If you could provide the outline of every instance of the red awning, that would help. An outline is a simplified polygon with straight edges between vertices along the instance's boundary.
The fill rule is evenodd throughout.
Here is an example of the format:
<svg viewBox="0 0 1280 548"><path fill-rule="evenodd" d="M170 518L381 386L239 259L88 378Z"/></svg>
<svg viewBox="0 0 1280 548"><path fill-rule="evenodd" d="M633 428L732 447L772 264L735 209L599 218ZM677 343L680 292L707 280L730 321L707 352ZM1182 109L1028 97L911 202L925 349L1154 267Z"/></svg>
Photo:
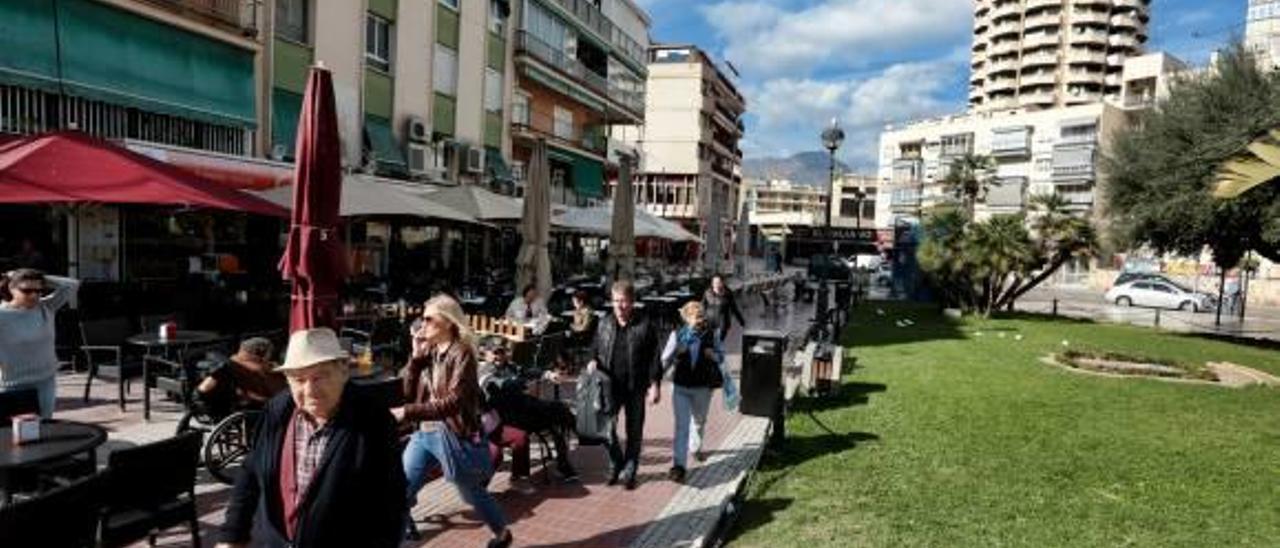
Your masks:
<svg viewBox="0 0 1280 548"><path fill-rule="evenodd" d="M168 164L128 150L113 143L78 132L58 132L20 139L0 145L0 203L46 203L91 202L117 204L146 204L206 207L284 217L289 215L288 210L261 198L223 186Z"/></svg>

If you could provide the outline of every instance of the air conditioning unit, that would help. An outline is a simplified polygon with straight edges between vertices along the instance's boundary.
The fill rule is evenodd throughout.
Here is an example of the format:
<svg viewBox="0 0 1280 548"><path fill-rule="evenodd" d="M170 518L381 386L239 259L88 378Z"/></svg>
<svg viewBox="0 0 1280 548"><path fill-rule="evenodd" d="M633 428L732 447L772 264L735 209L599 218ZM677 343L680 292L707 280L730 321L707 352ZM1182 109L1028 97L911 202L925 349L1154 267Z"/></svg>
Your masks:
<svg viewBox="0 0 1280 548"><path fill-rule="evenodd" d="M480 148L470 147L466 149L466 155L465 170L469 173L480 173L482 166L482 160L483 152Z"/></svg>
<svg viewBox="0 0 1280 548"><path fill-rule="evenodd" d="M429 146L415 142L407 143L406 152L408 170L411 176L418 177L426 176L428 172L433 166L432 150Z"/></svg>
<svg viewBox="0 0 1280 548"><path fill-rule="evenodd" d="M417 143L425 143L429 141L429 132L427 124L423 118L415 116L409 116L406 123L406 136L409 141Z"/></svg>

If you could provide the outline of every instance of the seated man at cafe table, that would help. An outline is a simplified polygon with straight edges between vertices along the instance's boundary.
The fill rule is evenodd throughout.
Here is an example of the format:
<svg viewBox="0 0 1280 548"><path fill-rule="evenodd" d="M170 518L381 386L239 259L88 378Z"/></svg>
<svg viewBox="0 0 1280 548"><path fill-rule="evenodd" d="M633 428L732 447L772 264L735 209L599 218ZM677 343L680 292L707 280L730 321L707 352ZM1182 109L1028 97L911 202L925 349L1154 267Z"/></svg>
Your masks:
<svg viewBox="0 0 1280 548"><path fill-rule="evenodd" d="M297 330L292 334L283 365L278 368L287 380L289 391L270 400L265 408L253 446L229 500L219 548L252 546L288 547L398 547L402 538L406 483L392 415L388 408L348 385L349 358L331 328Z"/></svg>
<svg viewBox="0 0 1280 548"><path fill-rule="evenodd" d="M516 297L508 307L506 314L508 319L518 323L530 325L535 333L542 333L549 323L551 318L546 303L541 300L537 287L530 283L523 288L520 295Z"/></svg>
<svg viewBox="0 0 1280 548"><path fill-rule="evenodd" d="M495 468L502 464L502 448L510 448L512 452L511 480L518 482L530 477L530 457L529 434L543 432L550 436L554 446L558 472L563 481L577 481L578 475L568 458L569 449L568 434L575 429L575 418L571 410L564 403L539 399L530 393L529 376L521 374L510 360L508 350L500 344L489 350L488 357L479 367L479 382L485 399L484 409L496 413L496 425L487 420L484 425L490 444L490 455ZM555 371L546 371L537 377L552 382L559 382L560 376Z"/></svg>
<svg viewBox="0 0 1280 548"><path fill-rule="evenodd" d="M248 408L258 409L288 386L286 381L271 358L274 353L274 345L266 338L254 337L242 341L236 354L214 366L197 387L197 395L214 416L225 416L236 410Z"/></svg>

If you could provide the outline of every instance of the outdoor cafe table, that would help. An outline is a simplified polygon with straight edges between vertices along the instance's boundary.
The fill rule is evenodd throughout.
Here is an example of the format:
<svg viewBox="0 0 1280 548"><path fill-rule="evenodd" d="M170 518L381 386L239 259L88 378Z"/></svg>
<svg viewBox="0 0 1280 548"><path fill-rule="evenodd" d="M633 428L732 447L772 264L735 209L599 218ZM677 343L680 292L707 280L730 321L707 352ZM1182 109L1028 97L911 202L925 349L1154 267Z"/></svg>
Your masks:
<svg viewBox="0 0 1280 548"><path fill-rule="evenodd" d="M168 356L172 348L179 348L197 344L202 344L214 342L222 338L220 334L210 331L186 330L178 330L171 337L161 338L158 333L145 333L131 336L126 339L126 343L145 348L148 355L152 354L152 349L160 349L163 355Z"/></svg>
<svg viewBox="0 0 1280 548"><path fill-rule="evenodd" d="M107 440L107 431L98 425L54 419L47 419L40 422L40 438L19 445L14 443L12 425L0 426L0 502L7 503L11 502L11 494L8 489L9 480L16 473L36 466L86 452L96 465L96 449Z"/></svg>

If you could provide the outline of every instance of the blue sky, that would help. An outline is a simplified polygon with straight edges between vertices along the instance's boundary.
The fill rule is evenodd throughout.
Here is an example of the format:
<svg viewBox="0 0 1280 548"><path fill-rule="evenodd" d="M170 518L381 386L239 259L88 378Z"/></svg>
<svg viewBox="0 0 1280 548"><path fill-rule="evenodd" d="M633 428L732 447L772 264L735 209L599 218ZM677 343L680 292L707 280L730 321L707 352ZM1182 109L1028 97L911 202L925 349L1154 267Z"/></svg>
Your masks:
<svg viewBox="0 0 1280 548"><path fill-rule="evenodd" d="M845 161L861 170L875 169L878 134L885 123L961 111L966 102L973 0L637 0L653 17L651 35L654 41L693 43L736 66L742 74L738 84L748 99L747 130L742 146L747 157L782 156L801 151L819 149L818 132L833 117L839 117L849 137L841 153ZM1211 52L1243 33L1247 0L1153 0L1148 51L1165 51L1194 64L1205 64Z"/></svg>

